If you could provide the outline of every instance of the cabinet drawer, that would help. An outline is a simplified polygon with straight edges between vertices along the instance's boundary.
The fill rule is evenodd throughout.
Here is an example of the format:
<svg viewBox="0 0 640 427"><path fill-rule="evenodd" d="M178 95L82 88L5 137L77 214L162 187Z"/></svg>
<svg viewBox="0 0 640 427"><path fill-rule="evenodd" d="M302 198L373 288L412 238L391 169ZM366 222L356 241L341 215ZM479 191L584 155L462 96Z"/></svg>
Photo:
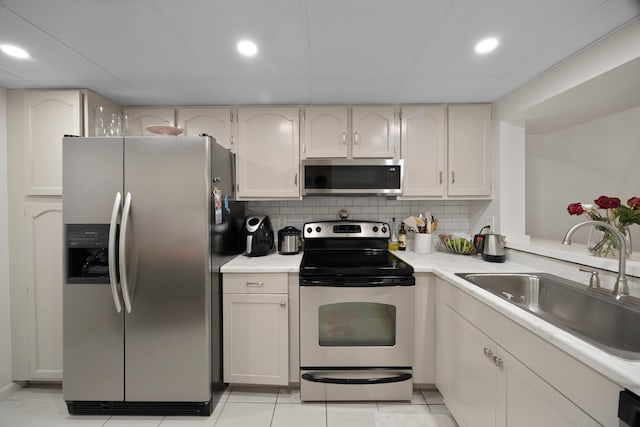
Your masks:
<svg viewBox="0 0 640 427"><path fill-rule="evenodd" d="M228 273L223 275L223 293L227 294L232 293L275 293L288 294L288 288L287 273Z"/></svg>

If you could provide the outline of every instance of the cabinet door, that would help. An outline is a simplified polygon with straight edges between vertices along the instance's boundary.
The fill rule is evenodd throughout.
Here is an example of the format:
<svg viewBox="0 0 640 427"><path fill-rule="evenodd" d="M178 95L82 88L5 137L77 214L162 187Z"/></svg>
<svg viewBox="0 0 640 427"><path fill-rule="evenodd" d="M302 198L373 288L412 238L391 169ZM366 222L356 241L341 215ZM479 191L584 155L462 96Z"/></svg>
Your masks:
<svg viewBox="0 0 640 427"><path fill-rule="evenodd" d="M304 140L302 143L302 151L301 156L304 158L346 158L348 155L348 146L350 142L348 130L348 109L345 107L309 107L305 109L303 123L304 121Z"/></svg>
<svg viewBox="0 0 640 427"><path fill-rule="evenodd" d="M496 423L496 404L497 370L491 357L496 354L496 346L494 342L448 306L443 304L439 321L436 347L438 352L438 369L443 371L438 374L438 385L448 407L460 426L471 427L494 427ZM444 383L441 389L439 383Z"/></svg>
<svg viewBox="0 0 640 427"><path fill-rule="evenodd" d="M239 134L237 144L238 159L237 164L237 190L238 198L243 200L252 199L274 199L299 198L299 114L297 108L240 108L238 114Z"/></svg>
<svg viewBox="0 0 640 427"><path fill-rule="evenodd" d="M497 426L502 427L516 426L521 427L557 427L576 426L585 427L601 425L589 416L541 378L510 354L498 346L499 365L497 415Z"/></svg>
<svg viewBox="0 0 640 427"><path fill-rule="evenodd" d="M355 158L394 158L396 153L396 146L398 138L397 125L397 115L394 111L393 107L354 107L352 110L352 156Z"/></svg>
<svg viewBox="0 0 640 427"><path fill-rule="evenodd" d="M65 134L82 136L82 130L83 99L80 91L25 91L23 101L24 132L25 168L26 195L62 195L62 139Z"/></svg>
<svg viewBox="0 0 640 427"><path fill-rule="evenodd" d="M26 206L26 255L27 289L29 310L30 350L30 380L61 380L63 363L62 333L63 325L62 303L63 293L63 261L62 202L51 202L27 201Z"/></svg>
<svg viewBox="0 0 640 427"><path fill-rule="evenodd" d="M446 122L445 107L441 105L426 105L422 106L403 107L401 113L402 120L401 135L401 157L404 161L403 186L403 197L427 197L432 196L443 197L445 192L446 142Z"/></svg>
<svg viewBox="0 0 640 427"><path fill-rule="evenodd" d="M176 110L177 122L177 126L184 129L184 136L198 136L203 133L210 135L215 138L217 143L229 149L233 149L232 136L233 113L230 107L194 107L192 108L180 108Z"/></svg>
<svg viewBox="0 0 640 427"><path fill-rule="evenodd" d="M413 371L414 383L419 384L433 384L435 381L435 312L435 289L434 276L431 274L420 273L416 274L415 293L415 301L414 310L415 314L414 333L414 360Z"/></svg>
<svg viewBox="0 0 640 427"><path fill-rule="evenodd" d="M223 353L224 381L230 383L287 385L289 380L288 357L289 348L288 329L288 303L286 294L223 294Z"/></svg>
<svg viewBox="0 0 640 427"><path fill-rule="evenodd" d="M151 125L160 125L175 126L175 112L173 108L139 107L131 107L123 109L124 119L124 130L125 136L151 136L156 135L145 130L145 127Z"/></svg>
<svg viewBox="0 0 640 427"><path fill-rule="evenodd" d="M492 182L490 129L491 125L491 105L460 105L458 106L449 106L448 113L448 196L490 196Z"/></svg>

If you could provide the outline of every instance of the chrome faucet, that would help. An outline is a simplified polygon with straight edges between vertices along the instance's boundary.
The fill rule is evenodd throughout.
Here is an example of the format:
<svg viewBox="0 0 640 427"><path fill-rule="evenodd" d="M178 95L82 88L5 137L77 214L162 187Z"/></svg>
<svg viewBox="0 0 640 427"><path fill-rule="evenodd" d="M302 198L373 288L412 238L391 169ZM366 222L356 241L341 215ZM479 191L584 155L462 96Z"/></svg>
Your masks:
<svg viewBox="0 0 640 427"><path fill-rule="evenodd" d="M624 235L617 229L613 226L607 223L599 221L586 221L573 225L567 232L563 239L562 243L566 245L571 245L571 236L577 229L588 225L601 227L606 229L614 235L618 241L619 249L619 265L617 278L613 290L613 296L618 299L629 294L629 290L626 275L626 255L627 247Z"/></svg>

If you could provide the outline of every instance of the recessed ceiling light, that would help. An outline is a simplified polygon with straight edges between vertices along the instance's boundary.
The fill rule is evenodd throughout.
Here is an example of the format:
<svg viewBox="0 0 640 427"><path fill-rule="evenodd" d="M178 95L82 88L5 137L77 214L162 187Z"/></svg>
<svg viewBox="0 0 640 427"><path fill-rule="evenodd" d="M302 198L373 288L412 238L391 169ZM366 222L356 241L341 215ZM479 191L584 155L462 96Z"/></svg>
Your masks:
<svg viewBox="0 0 640 427"><path fill-rule="evenodd" d="M255 56L257 53L258 49L255 43L249 40L243 40L239 42L238 41L237 48L238 50L242 55L247 56Z"/></svg>
<svg viewBox="0 0 640 427"><path fill-rule="evenodd" d="M30 57L29 53L23 49L14 45L2 44L0 48L4 53L8 55L16 58L25 59Z"/></svg>
<svg viewBox="0 0 640 427"><path fill-rule="evenodd" d="M484 54L493 51L498 45L498 40L495 38L487 38L482 40L476 44L475 49L476 53L480 54Z"/></svg>

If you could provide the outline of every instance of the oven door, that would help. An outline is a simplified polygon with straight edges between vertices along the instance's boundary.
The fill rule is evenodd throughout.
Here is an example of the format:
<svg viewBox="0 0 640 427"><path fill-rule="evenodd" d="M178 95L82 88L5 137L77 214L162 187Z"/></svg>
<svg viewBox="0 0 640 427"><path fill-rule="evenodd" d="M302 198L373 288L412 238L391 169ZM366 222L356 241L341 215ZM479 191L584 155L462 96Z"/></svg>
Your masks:
<svg viewBox="0 0 640 427"><path fill-rule="evenodd" d="M341 283L339 278L332 278L333 284L321 284L317 281L301 280L300 293L300 360L302 368L341 368L350 367L411 368L413 364L414 297L415 288L413 278L408 278L411 285L399 285L387 286L373 283L369 285L361 283L357 284Z"/></svg>

